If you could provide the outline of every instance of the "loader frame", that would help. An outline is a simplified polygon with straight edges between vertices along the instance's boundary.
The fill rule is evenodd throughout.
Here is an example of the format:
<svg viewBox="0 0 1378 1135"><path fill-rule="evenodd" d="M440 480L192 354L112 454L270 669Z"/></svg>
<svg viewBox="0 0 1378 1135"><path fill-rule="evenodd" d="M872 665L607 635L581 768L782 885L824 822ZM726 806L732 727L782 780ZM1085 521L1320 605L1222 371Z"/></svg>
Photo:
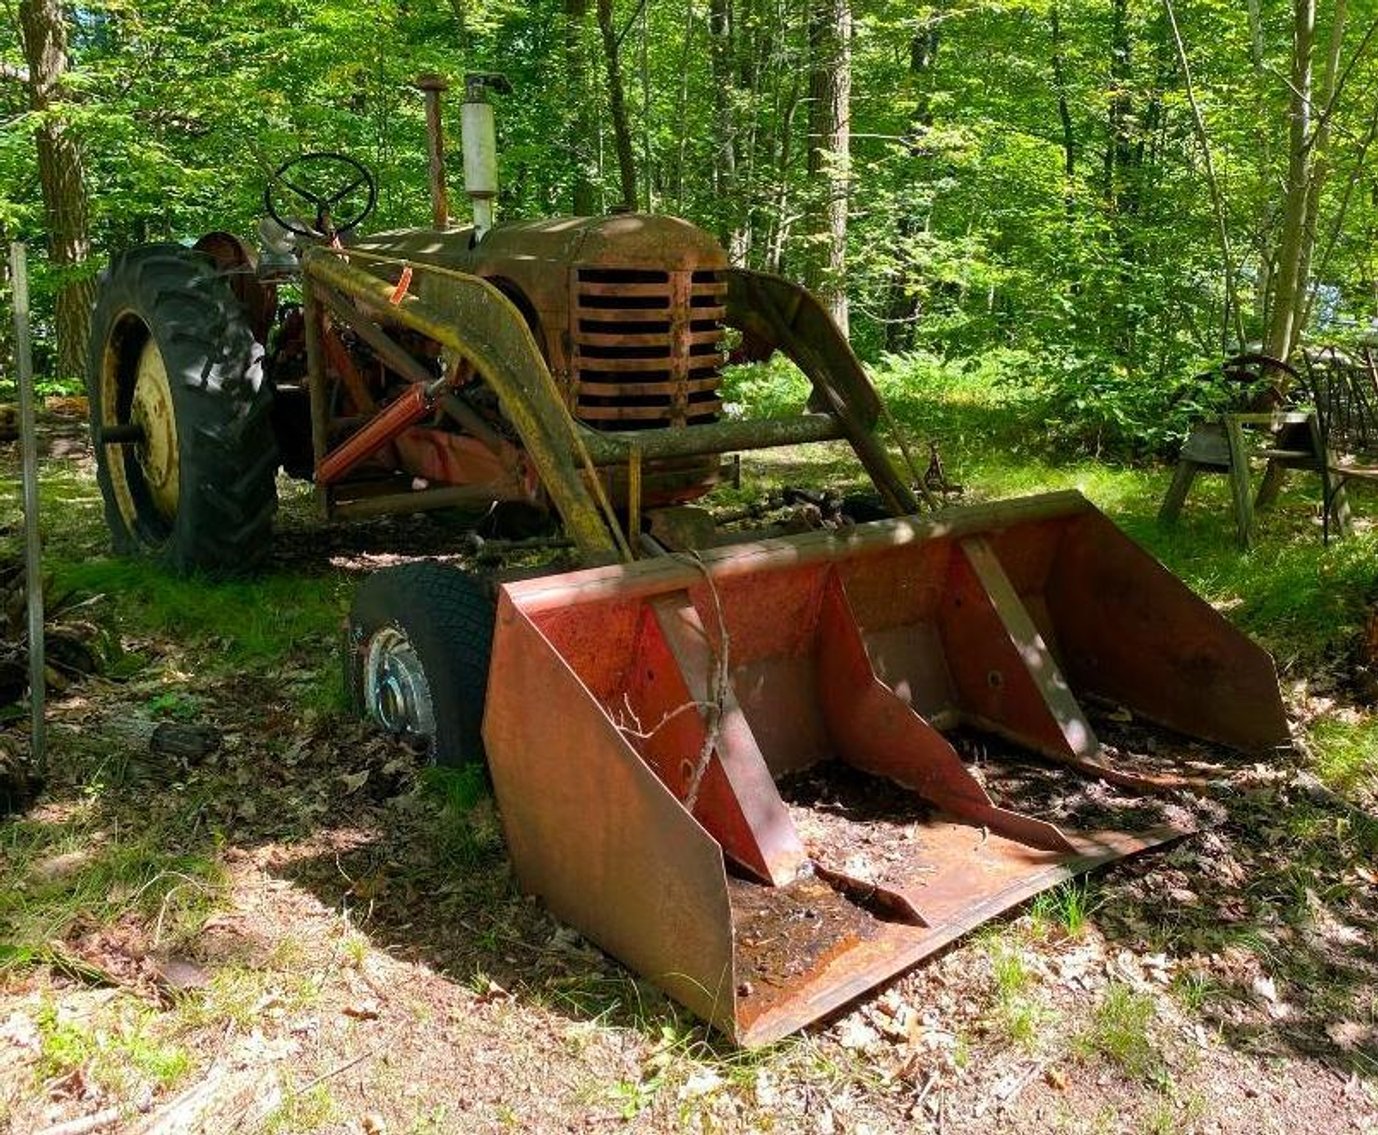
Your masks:
<svg viewBox="0 0 1378 1135"><path fill-rule="evenodd" d="M772 274L728 269L725 325L748 332L760 349L777 350L799 366L813 386L808 411L788 417L746 421L728 419L680 428L610 432L591 429L572 415L522 311L498 287L477 276L428 263L320 246L307 250L302 261L313 447L320 504L326 515L344 517L529 499L536 485L550 498L579 554L589 563L635 558L636 501L629 501L625 526L610 504L610 470L635 483L639 465L656 459L714 455L837 440L848 441L893 515L917 512L920 502L873 435L882 407L852 350L816 299L800 287ZM496 393L521 445L514 447L470 419L459 423L477 432L507 474L489 481L356 499L341 498L334 484L354 465L392 442L435 404L464 410L445 394L475 373ZM385 407L340 444L330 447L331 401L324 346L324 316L363 339L384 364L412 382L413 405ZM446 351L447 375L439 379L388 332L391 327L419 333Z"/></svg>

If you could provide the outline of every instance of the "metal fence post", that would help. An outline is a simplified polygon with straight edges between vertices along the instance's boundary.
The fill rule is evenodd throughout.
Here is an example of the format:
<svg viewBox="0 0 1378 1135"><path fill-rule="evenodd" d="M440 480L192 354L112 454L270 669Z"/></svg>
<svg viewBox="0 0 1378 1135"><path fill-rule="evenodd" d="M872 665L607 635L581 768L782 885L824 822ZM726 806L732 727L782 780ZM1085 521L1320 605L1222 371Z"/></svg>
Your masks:
<svg viewBox="0 0 1378 1135"><path fill-rule="evenodd" d="M38 455L35 422L35 397L30 334L26 247L22 242L13 242L9 251L13 299L23 489L26 585L30 673L30 693L32 720L32 742L29 771L35 779L42 780L46 774L44 631L37 474Z"/></svg>

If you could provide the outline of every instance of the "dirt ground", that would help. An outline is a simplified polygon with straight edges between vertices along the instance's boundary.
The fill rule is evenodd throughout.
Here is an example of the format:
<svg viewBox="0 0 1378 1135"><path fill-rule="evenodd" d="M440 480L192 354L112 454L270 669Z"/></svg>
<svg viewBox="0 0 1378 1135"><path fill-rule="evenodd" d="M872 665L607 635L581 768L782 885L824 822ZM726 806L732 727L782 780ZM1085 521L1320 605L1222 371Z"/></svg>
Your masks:
<svg viewBox="0 0 1378 1135"><path fill-rule="evenodd" d="M1267 764L1232 763L1209 788L1168 802L1203 822L1203 832L1124 862L1012 911L804 1033L760 1051L739 1052L519 893L504 852L499 819L488 797L424 774L416 753L354 721L319 691L338 679L331 629L304 636L280 658L227 673L213 643L133 621L116 596L91 602L142 666L129 675L77 681L52 699L48 788L27 813L0 823L0 1131L256 1132L705 1131L837 1132L1378 1133L1378 826L1371 799L1342 800L1310 774L1304 749ZM342 590L359 566L453 551L454 531L426 517L353 529L316 526L297 495L270 569ZM50 424L45 478L63 484L62 530L49 537L65 556L96 555L105 544L81 430ZM219 748L182 759L151 755L152 730L165 721L213 727ZM1303 681L1287 689L1290 711L1304 720L1316 695ZM26 721L0 724L0 743L21 754ZM0 446L0 471L9 485L18 476L13 446ZM1076 807L1104 806L1104 785Z"/></svg>

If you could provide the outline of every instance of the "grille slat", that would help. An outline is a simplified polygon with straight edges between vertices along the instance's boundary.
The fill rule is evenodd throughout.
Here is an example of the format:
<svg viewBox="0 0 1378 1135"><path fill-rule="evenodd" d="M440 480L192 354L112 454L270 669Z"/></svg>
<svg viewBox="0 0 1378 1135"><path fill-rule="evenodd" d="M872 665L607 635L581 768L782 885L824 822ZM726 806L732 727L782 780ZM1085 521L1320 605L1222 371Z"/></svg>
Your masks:
<svg viewBox="0 0 1378 1135"><path fill-rule="evenodd" d="M575 344L608 347L617 347L623 345L636 346L669 345L667 341L674 333L674 327L661 331L648 331L605 333L577 330L574 338ZM715 345L721 340L721 332L716 329L710 331L686 331L681 335L686 346ZM668 349L666 355L673 355Z"/></svg>
<svg viewBox="0 0 1378 1135"><path fill-rule="evenodd" d="M672 320L676 313L666 305L658 303L655 307L621 308L588 307L580 306L576 316L580 326L591 326L597 324L615 325L622 324L666 323ZM692 306L690 310L692 326L696 329L709 329L726 314L723 306Z"/></svg>
<svg viewBox="0 0 1378 1135"><path fill-rule="evenodd" d="M580 407L580 417L592 422L612 422L635 421L643 425L663 420L667 408L659 405L590 405ZM691 423L714 420L721 411L721 400L715 399L711 401L690 403L686 416Z"/></svg>
<svg viewBox="0 0 1378 1135"><path fill-rule="evenodd" d="M714 270L675 270L587 267L571 271L572 300L569 332L577 394L576 415L594 425L615 430L621 422L644 428L657 425L680 426L715 420L723 407L718 396L727 285Z"/></svg>
<svg viewBox="0 0 1378 1135"><path fill-rule="evenodd" d="M635 396L648 395L673 395L682 388L690 395L715 392L720 384L719 378L715 375L711 377L685 381L641 382L613 381L602 383L585 378L581 388L582 395L589 398L615 398L621 395Z"/></svg>

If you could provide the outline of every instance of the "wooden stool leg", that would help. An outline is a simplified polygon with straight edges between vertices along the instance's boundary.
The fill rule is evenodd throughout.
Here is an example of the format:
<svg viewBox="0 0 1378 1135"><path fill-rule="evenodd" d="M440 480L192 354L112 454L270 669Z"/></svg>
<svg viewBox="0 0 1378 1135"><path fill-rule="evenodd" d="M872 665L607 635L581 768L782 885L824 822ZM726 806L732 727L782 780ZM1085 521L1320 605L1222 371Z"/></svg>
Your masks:
<svg viewBox="0 0 1378 1135"><path fill-rule="evenodd" d="M1238 543L1242 549L1251 547L1253 526L1252 499L1247 453L1241 425L1227 414L1225 421L1226 434L1230 452L1229 480L1234 507Z"/></svg>
<svg viewBox="0 0 1378 1135"><path fill-rule="evenodd" d="M1352 532L1352 514L1348 500L1345 486L1346 482L1343 477L1338 477L1331 492L1330 505L1330 514L1334 522L1334 532L1341 537L1348 537Z"/></svg>
<svg viewBox="0 0 1378 1135"><path fill-rule="evenodd" d="M1169 527L1175 524L1199 468L1198 463L1184 457L1177 464L1170 484L1159 511L1158 522L1161 526Z"/></svg>

